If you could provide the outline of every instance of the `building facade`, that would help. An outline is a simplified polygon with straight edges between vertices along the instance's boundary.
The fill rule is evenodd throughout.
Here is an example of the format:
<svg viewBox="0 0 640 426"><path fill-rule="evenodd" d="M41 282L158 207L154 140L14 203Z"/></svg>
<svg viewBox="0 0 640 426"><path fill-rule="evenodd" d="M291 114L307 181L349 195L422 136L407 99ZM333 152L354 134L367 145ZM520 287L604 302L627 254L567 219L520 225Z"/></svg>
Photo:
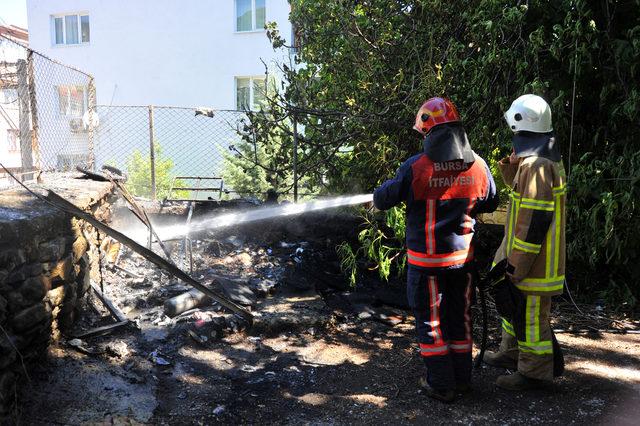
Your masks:
<svg viewBox="0 0 640 426"><path fill-rule="evenodd" d="M174 174L212 176L221 176L224 156L239 138L232 125L238 122L238 115L231 116L220 113L211 118L204 116L195 117L193 107L204 107L216 110L236 110L257 109L267 90L278 78L279 64L290 62L289 52L285 49L274 51L264 28L267 22L276 22L281 34L293 34L289 20L290 5L286 0L27 0L30 48L53 59L88 73L94 77L95 95L85 83L70 79L52 82L53 88L36 89L37 105L50 105L56 121L64 121L65 133L56 126L54 134L48 135L41 128L39 137L44 159L58 168L80 162L93 153L96 168L108 163L125 169L136 155L149 156L149 121L145 106L155 105L154 142L160 145L164 156L172 160ZM95 108L97 119L88 144L87 113L90 106ZM160 106L189 107L183 110L166 110ZM48 144L61 147L51 152L44 147Z"/></svg>
<svg viewBox="0 0 640 426"><path fill-rule="evenodd" d="M11 25L7 26L0 26L0 35L8 39L0 38L0 161L6 167L15 170L21 166L20 136L20 125L18 80L18 63L26 61L26 51L18 43L26 46L28 42L28 34L26 29Z"/></svg>
<svg viewBox="0 0 640 426"><path fill-rule="evenodd" d="M292 34L289 19L290 6L287 0L109 0L27 0L30 47L63 63L74 66L95 76L97 103L104 105L150 105L207 106L217 109L237 109L254 106L259 102L265 77L265 63L274 74L277 68L276 63L288 60L285 53L274 51L264 31L265 22L276 21L282 34Z"/></svg>

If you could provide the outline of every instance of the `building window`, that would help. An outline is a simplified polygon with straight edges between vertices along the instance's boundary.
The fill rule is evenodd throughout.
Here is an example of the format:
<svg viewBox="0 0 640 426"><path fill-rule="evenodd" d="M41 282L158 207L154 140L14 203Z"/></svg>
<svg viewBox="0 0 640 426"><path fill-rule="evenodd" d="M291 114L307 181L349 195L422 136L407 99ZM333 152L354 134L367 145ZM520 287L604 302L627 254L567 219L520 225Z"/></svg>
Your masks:
<svg viewBox="0 0 640 426"><path fill-rule="evenodd" d="M19 149L19 131L14 129L7 129L7 134L8 152L17 152Z"/></svg>
<svg viewBox="0 0 640 426"><path fill-rule="evenodd" d="M16 103L16 102L18 98L17 89L9 88L6 87L0 90L0 103L5 104L9 104Z"/></svg>
<svg viewBox="0 0 640 426"><path fill-rule="evenodd" d="M53 36L54 45L72 45L90 42L90 34L89 15L83 14L71 14L73 15L52 16Z"/></svg>
<svg viewBox="0 0 640 426"><path fill-rule="evenodd" d="M86 109L87 103L87 89L83 86L68 85L70 86L57 86L57 90L59 106L59 112L62 116L79 118L82 117Z"/></svg>
<svg viewBox="0 0 640 426"><path fill-rule="evenodd" d="M236 77L236 108L239 110L257 110L266 102L266 92L267 90L265 77Z"/></svg>
<svg viewBox="0 0 640 426"><path fill-rule="evenodd" d="M236 31L240 32L261 30L264 29L266 21L266 0L236 0Z"/></svg>

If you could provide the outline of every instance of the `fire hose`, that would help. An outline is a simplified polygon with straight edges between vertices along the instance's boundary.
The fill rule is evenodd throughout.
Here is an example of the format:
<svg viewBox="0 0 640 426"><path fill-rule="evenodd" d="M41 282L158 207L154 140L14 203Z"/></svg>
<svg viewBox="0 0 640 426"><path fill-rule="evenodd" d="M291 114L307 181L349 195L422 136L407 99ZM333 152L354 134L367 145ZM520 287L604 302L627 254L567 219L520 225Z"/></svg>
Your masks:
<svg viewBox="0 0 640 426"><path fill-rule="evenodd" d="M504 259L493 267L486 275L484 278L480 279L478 270L474 267L474 271L476 278L475 282L479 292L482 316L482 331L480 351L474 362L474 368L479 368L482 362L486 350L488 334L488 311L486 298L489 287L498 281L504 278L507 268L507 259Z"/></svg>
<svg viewBox="0 0 640 426"><path fill-rule="evenodd" d="M518 313L526 301L526 297L506 276L506 272L512 272L512 266L508 264L507 259L503 259L490 270L483 279L477 281L480 294L483 324L480 352L474 363L474 368L479 368L483 360L484 354L486 350L488 329L488 316L486 298L487 291L490 291L495 301L497 311L499 315L513 323L517 330L523 325L519 323L522 319ZM562 375L564 371L564 359L563 352L553 332L551 332L551 338L553 349L553 371L554 377L558 377Z"/></svg>

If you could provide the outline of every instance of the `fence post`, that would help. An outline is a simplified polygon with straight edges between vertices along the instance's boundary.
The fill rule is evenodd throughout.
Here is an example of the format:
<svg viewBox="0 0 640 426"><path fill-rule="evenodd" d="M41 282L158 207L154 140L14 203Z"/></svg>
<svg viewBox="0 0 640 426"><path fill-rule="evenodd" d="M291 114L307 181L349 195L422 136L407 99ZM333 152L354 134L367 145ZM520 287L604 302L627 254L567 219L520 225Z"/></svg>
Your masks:
<svg viewBox="0 0 640 426"><path fill-rule="evenodd" d="M22 59L17 61L18 85L19 122L20 136L20 145L22 169L23 173L27 171L33 171L33 165L31 130L29 100L28 74L26 61ZM27 180L32 179L32 174L23 174L23 180Z"/></svg>
<svg viewBox="0 0 640 426"><path fill-rule="evenodd" d="M90 76L88 84L88 124L88 141L89 161L88 168L91 170L95 170L95 155L94 151L95 149L94 132L95 120L97 116L97 108L96 91L94 77Z"/></svg>
<svg viewBox="0 0 640 426"><path fill-rule="evenodd" d="M151 194L152 200L156 200L156 177L155 166L154 133L154 109L153 105L148 105L149 117L149 131L150 153L150 158L151 180Z"/></svg>
<svg viewBox="0 0 640 426"><path fill-rule="evenodd" d="M298 172L297 168L298 156L298 140L297 121L297 117L294 112L293 119L293 181L294 199L294 203L298 203Z"/></svg>
<svg viewBox="0 0 640 426"><path fill-rule="evenodd" d="M29 92L29 98L31 118L32 134L30 139L32 151L35 153L36 166L37 170L41 168L41 164L39 140L39 120L36 96L35 77L33 58L33 50L27 50L27 77Z"/></svg>

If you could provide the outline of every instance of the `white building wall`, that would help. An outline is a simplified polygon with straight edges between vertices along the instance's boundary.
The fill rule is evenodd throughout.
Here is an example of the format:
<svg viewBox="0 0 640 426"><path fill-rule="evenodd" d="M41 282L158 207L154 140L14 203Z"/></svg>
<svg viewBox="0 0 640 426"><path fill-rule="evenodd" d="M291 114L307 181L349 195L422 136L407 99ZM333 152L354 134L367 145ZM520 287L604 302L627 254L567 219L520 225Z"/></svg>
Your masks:
<svg viewBox="0 0 640 426"><path fill-rule="evenodd" d="M74 66L94 76L98 105L150 105L203 106L215 109L236 109L235 77L264 76L266 62L272 74L277 74L275 63L289 60L286 50L274 51L264 31L236 32L235 0L27 0L29 37L31 48L63 63ZM220 175L222 166L221 153L238 138L227 123L220 124L221 131L195 135L187 118L169 120L156 119L156 134L169 133L168 128L185 129L182 136L157 138L165 154L174 161L174 173L190 175ZM97 168L106 162L123 168L136 149L146 156L149 150L146 111L110 111L106 108L97 110L101 115L94 150ZM90 42L86 44L56 46L54 42L52 15L88 14L90 22ZM276 21L283 36L291 34L291 26L288 20L290 6L287 0L266 0L266 22ZM61 153L83 151L70 139L69 144ZM126 137L122 136L122 126L126 126ZM200 116L197 120L211 120Z"/></svg>
<svg viewBox="0 0 640 426"><path fill-rule="evenodd" d="M17 97L17 90L4 90L0 89L0 106L3 110L0 116L0 161L6 167L14 168L21 167L21 161L20 142L18 138L16 149L9 149L8 131L19 131L20 120L19 111L19 105ZM26 50L8 41L0 39L0 61L11 63L15 63L19 60L26 60ZM14 67L7 68L0 66L0 73L5 72L14 72ZM0 180L0 188L4 185Z"/></svg>
<svg viewBox="0 0 640 426"><path fill-rule="evenodd" d="M261 76L266 70L261 60L270 63L281 58L272 48L264 30L252 32L236 32L235 0L27 0L30 47L60 61L77 67L95 76L98 104L154 105L210 106L217 109L235 109L235 76ZM53 42L51 15L79 13L89 13L91 38L89 44L55 46ZM288 18L290 7L287 0L266 0L266 21L277 21L282 35L292 34Z"/></svg>

